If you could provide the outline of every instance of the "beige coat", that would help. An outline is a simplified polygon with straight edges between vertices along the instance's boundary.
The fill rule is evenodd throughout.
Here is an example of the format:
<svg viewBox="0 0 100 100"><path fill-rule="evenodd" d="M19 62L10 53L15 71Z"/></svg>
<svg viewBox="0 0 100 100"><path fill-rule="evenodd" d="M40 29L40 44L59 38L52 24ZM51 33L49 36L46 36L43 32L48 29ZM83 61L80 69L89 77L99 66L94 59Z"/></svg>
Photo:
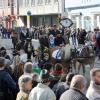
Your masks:
<svg viewBox="0 0 100 100"><path fill-rule="evenodd" d="M28 100L28 94L22 91L20 91L17 95L17 96L16 100Z"/></svg>

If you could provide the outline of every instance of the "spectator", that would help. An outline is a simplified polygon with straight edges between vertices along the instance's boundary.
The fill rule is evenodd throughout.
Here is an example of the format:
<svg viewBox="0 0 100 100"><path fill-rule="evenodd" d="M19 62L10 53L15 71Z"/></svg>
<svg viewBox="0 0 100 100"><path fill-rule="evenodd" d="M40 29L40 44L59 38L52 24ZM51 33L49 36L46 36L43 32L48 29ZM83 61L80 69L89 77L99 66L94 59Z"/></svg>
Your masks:
<svg viewBox="0 0 100 100"><path fill-rule="evenodd" d="M5 58L1 57L0 58L0 99L3 100L13 100L16 96L16 94L18 91L16 84L9 74L10 73L6 72L4 68L6 67L4 67L5 65ZM13 93L13 94L12 95L12 93Z"/></svg>
<svg viewBox="0 0 100 100"><path fill-rule="evenodd" d="M53 25L55 26L51 27L51 31L50 29L49 34L50 36L51 34L55 37L56 37L56 33L60 32L59 31L57 28L57 25Z"/></svg>
<svg viewBox="0 0 100 100"><path fill-rule="evenodd" d="M72 80L71 83L70 89L63 93L60 99L61 100L67 100L65 99L70 100L88 100L84 94L82 93L84 89L85 85L85 78L81 75L75 75Z"/></svg>
<svg viewBox="0 0 100 100"><path fill-rule="evenodd" d="M49 37L49 46L50 48L54 48L55 46L54 41L55 37L51 34Z"/></svg>
<svg viewBox="0 0 100 100"><path fill-rule="evenodd" d="M2 50L1 52L1 56L7 58L5 59L11 60L10 56L7 54L6 50Z"/></svg>
<svg viewBox="0 0 100 100"><path fill-rule="evenodd" d="M59 100L61 95L63 94L61 93L63 93L70 88L70 84L72 79L74 75L75 74L69 73L66 78L66 82L62 83L57 89L56 91L56 95L57 99L55 100Z"/></svg>
<svg viewBox="0 0 100 100"><path fill-rule="evenodd" d="M11 75L9 76L14 76L12 74L12 70L10 66L11 65L11 61L9 59L5 59L5 70Z"/></svg>
<svg viewBox="0 0 100 100"><path fill-rule="evenodd" d="M29 100L56 100L55 94L53 92L48 86L50 83L50 77L51 77L48 71L44 69L44 70L41 71L40 75L41 83L37 83L39 84L34 88L32 90L29 96Z"/></svg>
<svg viewBox="0 0 100 100"><path fill-rule="evenodd" d="M37 85L38 79L38 74L32 72L32 63L31 62L27 62L24 66L24 75L30 75L32 78L33 87L35 87Z"/></svg>
<svg viewBox="0 0 100 100"><path fill-rule="evenodd" d="M23 64L25 64L27 62L28 58L28 57L24 50L20 50L20 59Z"/></svg>
<svg viewBox="0 0 100 100"><path fill-rule="evenodd" d="M16 49L17 39L17 32L16 34L15 30L12 30L11 34L12 42L14 49Z"/></svg>
<svg viewBox="0 0 100 100"><path fill-rule="evenodd" d="M19 77L23 74L24 64L20 62L20 59L18 55L16 57L15 55L12 66L13 70L13 79L14 79L17 84L18 82Z"/></svg>
<svg viewBox="0 0 100 100"><path fill-rule="evenodd" d="M32 88L32 78L30 76L26 75L22 75L19 79L19 83L18 81L20 91L19 92L17 95L17 99L15 100L28 100L28 97L30 92Z"/></svg>
<svg viewBox="0 0 100 100"><path fill-rule="evenodd" d="M31 62L27 62L26 64L25 62L24 69L24 74L26 74L31 75L32 73L32 63Z"/></svg>
<svg viewBox="0 0 100 100"><path fill-rule="evenodd" d="M97 46L97 53L100 60L100 30L97 34L96 38Z"/></svg>
<svg viewBox="0 0 100 100"><path fill-rule="evenodd" d="M64 46L65 45L65 41L62 36L60 32L58 32L54 41L55 46Z"/></svg>
<svg viewBox="0 0 100 100"><path fill-rule="evenodd" d="M79 44L85 44L85 40L87 33L84 28L80 33L79 40Z"/></svg>
<svg viewBox="0 0 100 100"><path fill-rule="evenodd" d="M62 64L58 63L57 64L56 63L54 67L51 72L51 73L54 77L53 80L52 80L50 85L49 85L51 89L52 87L52 89L56 95L57 88L58 88L60 84L59 79L60 81L61 76L63 73L62 67L63 68Z"/></svg>
<svg viewBox="0 0 100 100"><path fill-rule="evenodd" d="M95 68L91 70L90 73L91 80L90 85L87 91L87 94L86 95L89 100L100 100L100 68Z"/></svg>
<svg viewBox="0 0 100 100"><path fill-rule="evenodd" d="M52 68L52 63L45 63L43 67L43 69L45 69L49 71L50 72Z"/></svg>

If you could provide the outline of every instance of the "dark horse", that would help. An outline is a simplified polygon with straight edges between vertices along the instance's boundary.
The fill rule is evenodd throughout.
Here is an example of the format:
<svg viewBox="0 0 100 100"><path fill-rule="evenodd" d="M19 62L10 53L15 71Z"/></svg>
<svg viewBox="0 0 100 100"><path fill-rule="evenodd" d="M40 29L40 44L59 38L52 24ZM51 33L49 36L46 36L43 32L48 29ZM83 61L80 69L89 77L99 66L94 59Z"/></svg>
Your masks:
<svg viewBox="0 0 100 100"><path fill-rule="evenodd" d="M25 50L26 54L27 53L29 61L31 59L31 55L33 55L33 58L35 56L34 52L34 48L32 44L31 38L27 38L27 39L23 41L19 41L16 47L16 50L19 51L22 49Z"/></svg>
<svg viewBox="0 0 100 100"><path fill-rule="evenodd" d="M29 61L31 59L31 55L33 55L33 58L35 56L34 52L34 48L32 44L31 38L27 38L25 44L24 45L24 49L28 56Z"/></svg>

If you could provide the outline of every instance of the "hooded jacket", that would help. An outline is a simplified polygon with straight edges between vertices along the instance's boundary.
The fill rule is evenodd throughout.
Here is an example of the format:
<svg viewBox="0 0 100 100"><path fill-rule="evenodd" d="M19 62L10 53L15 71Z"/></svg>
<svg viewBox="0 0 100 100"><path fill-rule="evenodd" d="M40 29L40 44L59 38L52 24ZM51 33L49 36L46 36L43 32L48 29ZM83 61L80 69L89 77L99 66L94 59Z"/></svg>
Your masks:
<svg viewBox="0 0 100 100"><path fill-rule="evenodd" d="M27 100L56 100L56 97L53 91L47 86L41 83L40 83L34 88L33 89L30 94L29 97L29 99Z"/></svg>

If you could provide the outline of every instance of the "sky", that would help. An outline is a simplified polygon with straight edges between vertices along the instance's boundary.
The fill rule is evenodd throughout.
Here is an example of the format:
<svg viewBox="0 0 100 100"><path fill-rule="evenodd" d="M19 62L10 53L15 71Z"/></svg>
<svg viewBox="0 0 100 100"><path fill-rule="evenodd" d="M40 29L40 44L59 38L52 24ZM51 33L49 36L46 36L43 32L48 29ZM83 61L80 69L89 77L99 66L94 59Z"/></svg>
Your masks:
<svg viewBox="0 0 100 100"><path fill-rule="evenodd" d="M73 7L77 7L82 6L91 5L100 4L100 0L65 0L65 8Z"/></svg>

